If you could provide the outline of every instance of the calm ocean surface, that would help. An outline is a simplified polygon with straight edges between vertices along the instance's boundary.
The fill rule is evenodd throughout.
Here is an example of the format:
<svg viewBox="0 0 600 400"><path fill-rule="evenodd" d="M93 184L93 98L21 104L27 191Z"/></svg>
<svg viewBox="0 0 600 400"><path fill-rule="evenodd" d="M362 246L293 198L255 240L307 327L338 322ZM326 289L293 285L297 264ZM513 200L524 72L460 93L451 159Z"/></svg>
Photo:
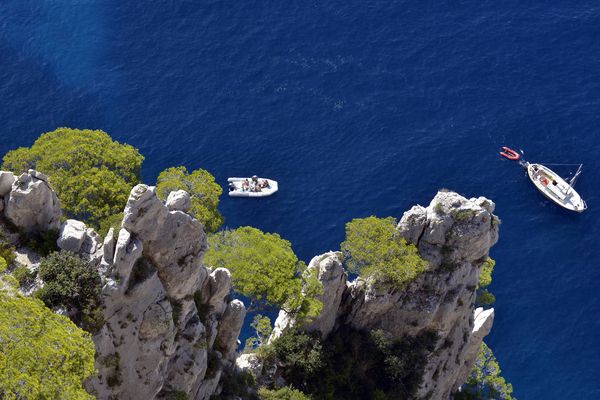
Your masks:
<svg viewBox="0 0 600 400"><path fill-rule="evenodd" d="M118 140L133 144L145 155L144 180L152 185L161 169L175 165L209 169L224 186L227 176L258 174L278 179L281 189L275 197L258 201L222 198L221 207L227 226L253 225L289 239L302 260L339 247L347 220L370 215L399 217L415 203L427 205L440 187L450 188L469 197L483 195L495 200L502 221L500 241L490 254L498 261L491 291L497 296L495 325L487 340L520 399L600 399L600 268L600 214L598 160L600 145L600 3L589 1L556 2L553 6L520 1L465 1L448 4L426 1L196 1L127 2L111 0L2 0L0 8L0 154L18 146L28 146L42 133L60 126L103 129ZM502 144L524 149L528 161L582 163L586 166L577 187L591 208L581 216L561 211L537 193L518 165L498 158L497 151Z"/></svg>

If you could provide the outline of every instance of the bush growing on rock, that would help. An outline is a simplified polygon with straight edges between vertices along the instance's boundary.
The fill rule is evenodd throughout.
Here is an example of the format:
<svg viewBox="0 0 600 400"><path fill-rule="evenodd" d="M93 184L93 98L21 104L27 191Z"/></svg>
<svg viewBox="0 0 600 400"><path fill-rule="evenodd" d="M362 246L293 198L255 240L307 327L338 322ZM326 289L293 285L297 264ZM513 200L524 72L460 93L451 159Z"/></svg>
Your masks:
<svg viewBox="0 0 600 400"><path fill-rule="evenodd" d="M164 201L172 191L180 190L184 190L190 194L191 198L191 206L189 213L203 223L206 232L213 232L217 231L224 221L222 216L217 209L222 190L221 186L216 183L214 178L208 171L201 169L188 173L186 167L181 166L179 167L171 167L161 172L157 179L156 189L158 197Z"/></svg>
<svg viewBox="0 0 600 400"><path fill-rule="evenodd" d="M323 366L323 351L321 342L319 338L306 333L293 330L288 330L271 344L260 348L258 353L265 365L266 369L275 363L284 367L284 374L287 381L299 387L306 381L316 376L317 372L321 370Z"/></svg>
<svg viewBox="0 0 600 400"><path fill-rule="evenodd" d="M355 219L346 224L346 239L341 245L345 263L349 271L356 273L365 278L370 278L379 283L402 288L426 270L428 263L420 257L415 246L406 242L403 238L399 236L396 230L397 220L391 217L383 218L372 217Z"/></svg>
<svg viewBox="0 0 600 400"><path fill-rule="evenodd" d="M37 275L36 272L30 271L26 266L22 265L18 265L12 272L13 277L16 279L20 287L26 286L32 283Z"/></svg>
<svg viewBox="0 0 600 400"><path fill-rule="evenodd" d="M16 257L16 249L12 242L9 238L10 235L4 221L3 223L0 223L0 258L3 258L6 262L8 267L15 261Z"/></svg>
<svg viewBox="0 0 600 400"><path fill-rule="evenodd" d="M496 298L487 288L492 282L492 275L495 265L495 261L488 257L486 261L483 264L482 269L480 275L479 283L477 292L476 305L491 305L495 302Z"/></svg>
<svg viewBox="0 0 600 400"><path fill-rule="evenodd" d="M434 349L439 336L433 331L424 331L416 336L408 336L397 339L388 338L382 331L365 332L343 327L324 340L298 331L289 330L269 345L260 348L258 354L267 370L274 364L278 365L284 379L294 387L318 399L347 399L351 398L378 399L407 399L412 398L420 386L428 356Z"/></svg>
<svg viewBox="0 0 600 400"><path fill-rule="evenodd" d="M0 257L1 257L6 261L7 265L11 265L15 260L16 259L16 255L14 246L4 243L0 243Z"/></svg>
<svg viewBox="0 0 600 400"><path fill-rule="evenodd" d="M78 256L66 251L52 253L41 260L38 271L39 277L44 281L44 286L35 292L35 296L44 302L49 308L63 307L67 310L76 324L89 331L93 332L103 324L100 306L101 281L98 271Z"/></svg>
<svg viewBox="0 0 600 400"><path fill-rule="evenodd" d="M513 389L511 384L506 382L501 375L501 370L497 360L493 354L492 350L483 342L472 370L466 383L461 387L461 391L453 395L454 400L483 400L487 399L506 400L516 400L513 396Z"/></svg>
<svg viewBox="0 0 600 400"><path fill-rule="evenodd" d="M291 387L285 387L275 390L270 390L266 388L261 388L258 393L261 400L310 400L310 397L306 395L300 391L295 389Z"/></svg>
<svg viewBox="0 0 600 400"><path fill-rule="evenodd" d="M226 230L209 236L209 247L205 257L205 263L215 268L222 267L227 268L231 272L235 290L247 297L259 305L265 303L283 308L290 313L297 315L301 318L309 318L319 313L322 307L322 303L313 297L322 287L315 277L301 273L305 268L305 264L298 260L291 247L291 243L283 239L277 234L264 233L253 227L242 227L235 230ZM304 282L309 290L302 294L302 289Z"/></svg>
<svg viewBox="0 0 600 400"><path fill-rule="evenodd" d="M113 141L108 134L100 130L83 130L64 128L41 135L30 148L22 147L7 153L4 157L3 169L10 170L18 174L29 169L35 169L47 175L68 217L85 221L97 228L103 220L122 211L128 198L131 187L139 183L143 158L136 149L131 146Z"/></svg>
<svg viewBox="0 0 600 400"><path fill-rule="evenodd" d="M268 339L272 332L272 328L271 321L269 317L257 314L250 325L255 331L255 335L247 339L245 345L245 351L247 351L257 347L261 347Z"/></svg>
<svg viewBox="0 0 600 400"><path fill-rule="evenodd" d="M0 375L0 397L8 399L94 399L83 389L83 381L95 373L94 362L95 347L88 333L81 330L65 317L56 314L47 308L38 300L10 294L0 290L0 344L0 363L2 371Z"/></svg>

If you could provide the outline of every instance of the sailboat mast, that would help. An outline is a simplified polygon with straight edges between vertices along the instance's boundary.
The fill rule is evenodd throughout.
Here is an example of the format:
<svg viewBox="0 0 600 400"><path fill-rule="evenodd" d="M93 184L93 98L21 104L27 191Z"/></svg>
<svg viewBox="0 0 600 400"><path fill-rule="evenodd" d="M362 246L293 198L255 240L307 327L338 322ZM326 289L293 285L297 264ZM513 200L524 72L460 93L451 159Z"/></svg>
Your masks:
<svg viewBox="0 0 600 400"><path fill-rule="evenodd" d="M577 178L578 178L581 173L582 168L583 164L580 164L578 169L577 171L571 180L570 180L569 185L572 189L573 188Z"/></svg>

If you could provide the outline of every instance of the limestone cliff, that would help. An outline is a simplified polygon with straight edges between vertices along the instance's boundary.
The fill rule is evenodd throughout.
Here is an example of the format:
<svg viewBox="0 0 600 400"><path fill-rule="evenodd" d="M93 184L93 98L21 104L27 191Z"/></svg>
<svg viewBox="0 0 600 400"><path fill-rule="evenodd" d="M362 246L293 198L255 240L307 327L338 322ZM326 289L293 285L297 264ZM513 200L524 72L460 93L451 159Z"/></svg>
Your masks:
<svg viewBox="0 0 600 400"><path fill-rule="evenodd" d="M30 233L59 229L58 247L78 254L90 261L91 268L97 268L103 279L102 299L105 324L93 337L98 353L96 364L100 375L88 383L88 387L100 399L160 399L181 391L191 399L207 399L220 391L220 379L223 372L234 364L238 338L246 311L241 301L230 299L231 277L226 269L211 270L202 264L207 243L202 224L185 212L189 209L189 195L181 191L172 193L165 204L157 198L154 187L139 185L132 189L119 230L110 230L103 241L94 230L77 220L60 221L62 214L59 203L45 176L35 171L16 177L13 173L0 171L0 211L19 231ZM482 340L490 331L494 315L494 310L474 309L475 293L482 265L497 240L499 220L493 215L494 203L484 198L468 200L452 192L439 192L428 207L416 206L404 214L397 228L399 234L416 245L422 257L429 262L428 270L402 290L385 289L372 282L359 279L349 282L340 253L331 252L313 258L307 268L315 273L324 286L322 314L302 329L321 333L324 338L347 328L366 331L379 330L392 338L415 337L425 332L435 332L437 338L434 349L427 356L416 398L447 399L466 379ZM272 339L294 324L295 320L282 311L277 319ZM237 359L237 365L260 375L261 367L253 356L245 355Z"/></svg>
<svg viewBox="0 0 600 400"><path fill-rule="evenodd" d="M99 398L140 399L162 398L173 392L184 392L191 399L208 399L217 389L221 372L234 358L237 340L246 311L244 305L237 300L229 301L231 279L228 270L220 269L212 271L203 266L202 259L206 246L206 237L201 223L184 212L165 205L157 198L153 187L138 185L132 191L126 207L122 227L118 233L109 232L103 246L102 270L106 272L106 283L103 289L106 324L94 338L99 355L97 365L101 375L91 383Z"/></svg>
<svg viewBox="0 0 600 400"><path fill-rule="evenodd" d="M424 332L436 332L437 338L434 351L428 354L421 385L418 389L416 398L445 399L462 384L471 368L482 340L490 331L494 315L494 310L474 309L475 293L482 265L487 258L490 247L497 242L499 219L493 214L494 203L484 198L468 200L453 192L439 192L428 207L416 206L404 214L397 227L398 233L417 247L421 256L429 262L428 270L402 290L382 289L372 282L359 279L349 282L342 266L341 254L332 252L313 258L307 269L316 271L324 287L322 313L314 322L302 328L308 331L319 331L324 338L344 326L363 331L381 330L391 338L415 337ZM283 310L277 319L271 340L295 323ZM246 355L237 364L248 367L254 361Z"/></svg>
<svg viewBox="0 0 600 400"><path fill-rule="evenodd" d="M206 247L206 236L201 223L184 212L189 208L189 195L183 191L174 192L165 206L157 197L153 187L139 185L132 189L125 211L122 226L118 231L111 229L103 241L95 231L79 221L70 219L60 224L62 212L57 198L44 175L32 170L18 177L9 172L0 171L0 211L21 232L36 234L51 230L59 230L58 247L78 254L90 262L90 267L98 269L103 281L102 307L105 323L93 337L97 349L96 366L100 374L86 385L99 399L159 399L174 393L185 393L189 399L208 399L218 390L222 371L233 364L237 342L246 311L242 302L230 299L231 277L226 269L211 270L201 263ZM39 264L27 261L28 268L35 270Z"/></svg>

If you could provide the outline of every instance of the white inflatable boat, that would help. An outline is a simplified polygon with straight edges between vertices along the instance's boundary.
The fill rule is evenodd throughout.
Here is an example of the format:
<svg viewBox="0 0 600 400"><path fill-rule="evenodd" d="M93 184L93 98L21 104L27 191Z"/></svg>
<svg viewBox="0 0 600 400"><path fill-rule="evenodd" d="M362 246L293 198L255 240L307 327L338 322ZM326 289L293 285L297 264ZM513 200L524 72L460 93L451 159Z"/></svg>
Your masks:
<svg viewBox="0 0 600 400"><path fill-rule="evenodd" d="M277 181L265 178L256 177L258 185L254 183L253 178L234 177L228 178L229 188L229 197L265 197L270 196L278 191L278 185ZM265 180L269 184L265 186ZM247 181L246 185L243 184Z"/></svg>

